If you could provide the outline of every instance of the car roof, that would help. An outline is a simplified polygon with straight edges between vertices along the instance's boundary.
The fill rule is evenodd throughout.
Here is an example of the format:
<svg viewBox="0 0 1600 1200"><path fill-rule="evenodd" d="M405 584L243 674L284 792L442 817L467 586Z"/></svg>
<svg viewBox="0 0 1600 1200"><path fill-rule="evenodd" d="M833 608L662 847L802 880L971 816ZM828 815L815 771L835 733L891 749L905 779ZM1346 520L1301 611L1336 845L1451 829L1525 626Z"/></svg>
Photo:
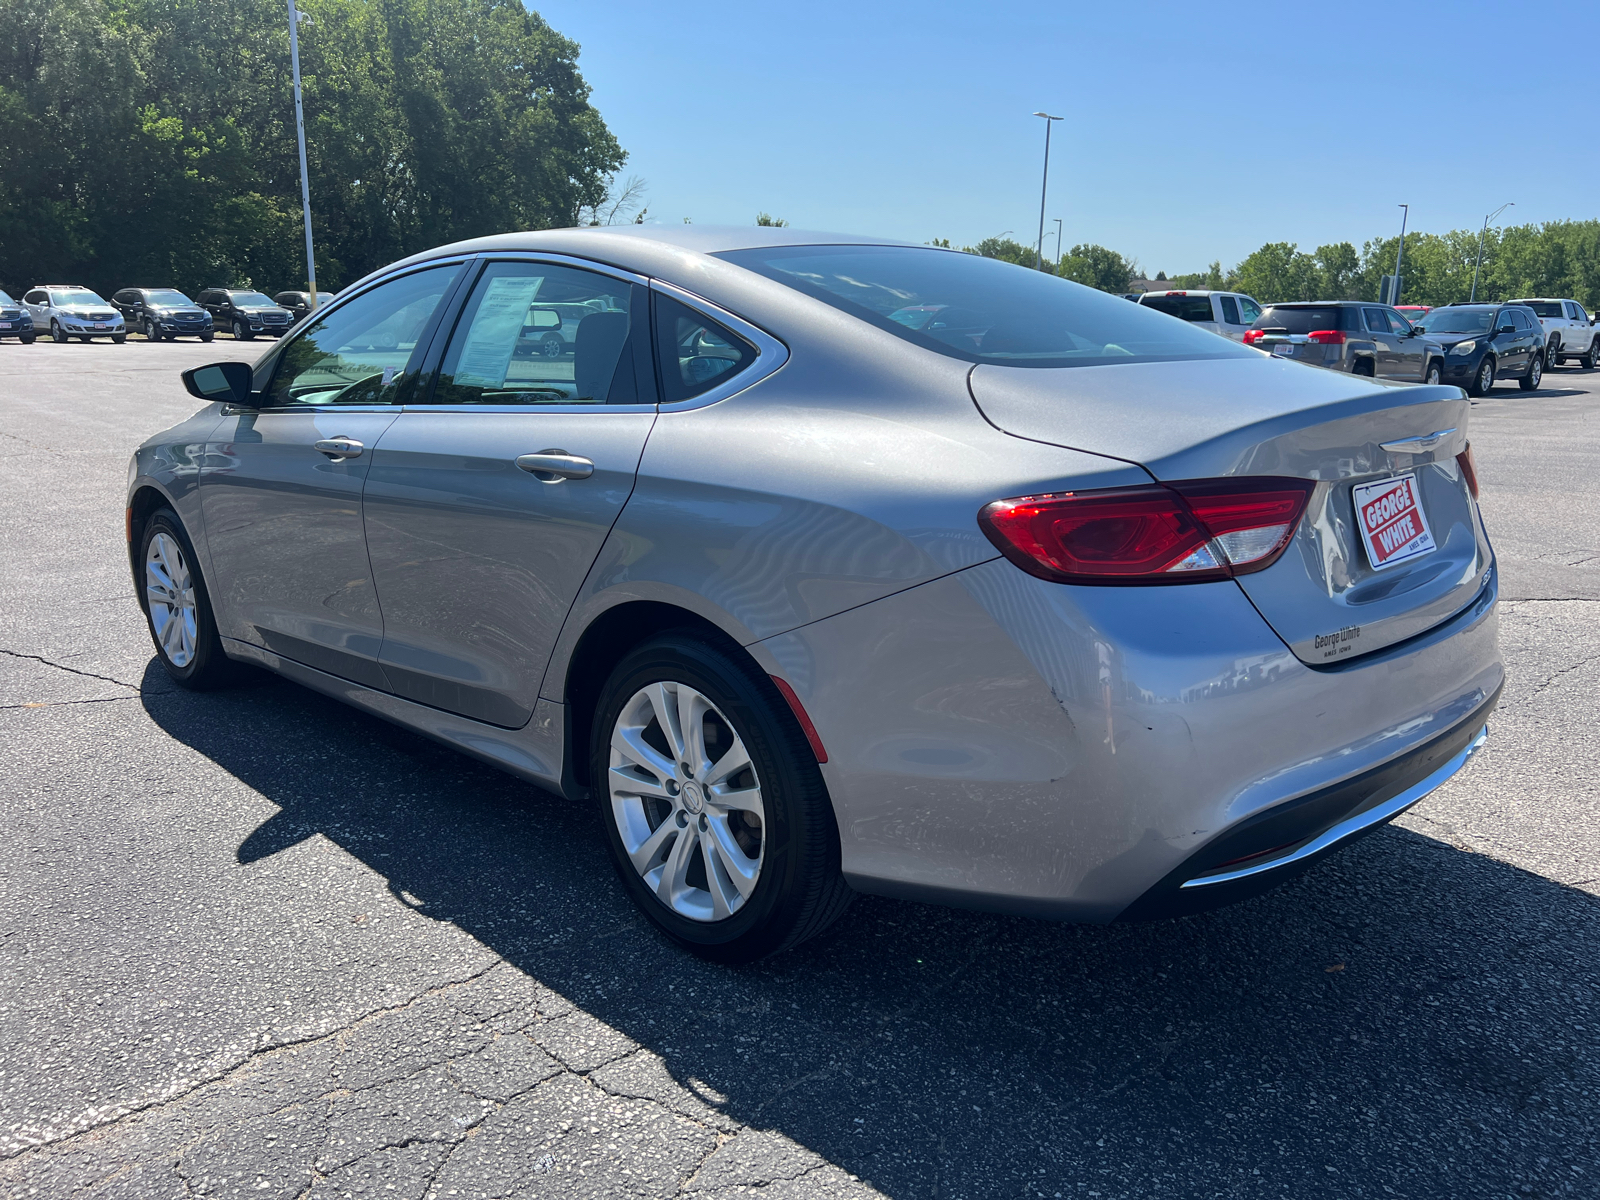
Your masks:
<svg viewBox="0 0 1600 1200"><path fill-rule="evenodd" d="M1145 296L1156 297L1171 295L1186 296L1235 295L1241 294L1218 289L1170 289L1159 291L1148 291L1141 294Z"/></svg>

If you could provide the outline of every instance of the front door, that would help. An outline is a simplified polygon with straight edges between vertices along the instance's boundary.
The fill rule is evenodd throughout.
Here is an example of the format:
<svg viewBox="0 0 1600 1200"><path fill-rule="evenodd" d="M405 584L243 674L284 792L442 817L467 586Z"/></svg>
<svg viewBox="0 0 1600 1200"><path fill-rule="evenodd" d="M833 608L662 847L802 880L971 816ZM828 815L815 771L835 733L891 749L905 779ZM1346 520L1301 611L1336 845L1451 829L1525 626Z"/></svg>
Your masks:
<svg viewBox="0 0 1600 1200"><path fill-rule="evenodd" d="M631 491L646 438L655 418L654 379L648 356L647 290L639 280L565 265L518 260L486 263L455 323L429 404L408 407L384 435L373 458L364 501L367 544L385 622L381 665L396 695L509 729L529 721L557 634L592 564Z"/></svg>
<svg viewBox="0 0 1600 1200"><path fill-rule="evenodd" d="M1384 311L1395 334L1398 357L1398 376L1405 379L1420 380L1424 378L1427 354L1425 344L1421 337L1413 334L1409 322L1396 310L1389 308Z"/></svg>
<svg viewBox="0 0 1600 1200"><path fill-rule="evenodd" d="M1399 377L1402 373L1398 339L1384 309L1372 307L1363 309L1365 327L1375 347L1375 374L1381 377Z"/></svg>
<svg viewBox="0 0 1600 1200"><path fill-rule="evenodd" d="M221 635L267 648L288 659L373 687L387 686L377 662L382 636L382 622L366 552L361 515L363 488L379 438L398 416L446 292L460 264L426 269L382 284L350 299L288 341L273 359L257 410L230 412L209 445L200 490L214 605Z"/></svg>

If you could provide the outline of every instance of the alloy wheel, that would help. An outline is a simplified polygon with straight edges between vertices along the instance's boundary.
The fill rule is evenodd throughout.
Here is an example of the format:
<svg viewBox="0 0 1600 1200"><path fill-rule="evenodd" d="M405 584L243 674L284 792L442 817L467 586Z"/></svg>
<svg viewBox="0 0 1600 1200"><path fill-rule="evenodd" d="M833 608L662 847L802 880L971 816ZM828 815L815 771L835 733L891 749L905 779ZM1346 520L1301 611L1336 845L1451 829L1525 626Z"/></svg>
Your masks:
<svg viewBox="0 0 1600 1200"><path fill-rule="evenodd" d="M157 532L147 546L145 558L145 584L150 623L161 649L173 666L182 669L194 659L197 643L197 617L193 578L177 540L165 532Z"/></svg>
<svg viewBox="0 0 1600 1200"><path fill-rule="evenodd" d="M1542 380L1544 364L1542 356L1535 354L1532 359L1529 369L1530 390L1537 390Z"/></svg>
<svg viewBox="0 0 1600 1200"><path fill-rule="evenodd" d="M683 917L704 923L724 920L743 908L758 884L765 852L766 815L760 781L744 743L725 714L705 695L683 683L662 680L638 690L621 709L611 732L607 784L612 815L631 865L659 901Z"/></svg>
<svg viewBox="0 0 1600 1200"><path fill-rule="evenodd" d="M1488 392L1493 386L1495 372L1492 361L1486 359L1481 366L1479 372L1479 386L1482 392Z"/></svg>

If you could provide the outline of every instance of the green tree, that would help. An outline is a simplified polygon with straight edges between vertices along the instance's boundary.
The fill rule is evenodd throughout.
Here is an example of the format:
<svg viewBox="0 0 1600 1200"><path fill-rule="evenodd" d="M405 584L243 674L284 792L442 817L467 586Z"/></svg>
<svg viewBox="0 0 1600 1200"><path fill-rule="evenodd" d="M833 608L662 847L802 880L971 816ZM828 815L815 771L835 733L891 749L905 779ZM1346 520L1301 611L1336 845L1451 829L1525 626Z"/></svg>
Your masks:
<svg viewBox="0 0 1600 1200"><path fill-rule="evenodd" d="M1106 292L1121 293L1126 291L1137 270L1136 265L1116 252L1095 244L1074 245L1057 266L1058 273L1071 280Z"/></svg>
<svg viewBox="0 0 1600 1200"><path fill-rule="evenodd" d="M787 227L789 223L785 220L780 218L774 218L764 211L757 214L755 222L756 226L769 227Z"/></svg>

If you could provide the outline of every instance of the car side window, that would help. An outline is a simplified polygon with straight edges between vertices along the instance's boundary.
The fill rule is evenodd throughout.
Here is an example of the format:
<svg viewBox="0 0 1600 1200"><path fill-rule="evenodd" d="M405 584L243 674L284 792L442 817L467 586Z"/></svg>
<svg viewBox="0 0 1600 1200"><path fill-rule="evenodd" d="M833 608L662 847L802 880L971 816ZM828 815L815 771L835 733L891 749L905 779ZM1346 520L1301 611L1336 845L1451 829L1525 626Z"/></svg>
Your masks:
<svg viewBox="0 0 1600 1200"><path fill-rule="evenodd" d="M24 298L24 302L28 304L38 305L42 305L46 303L46 294L42 291L37 290L28 293Z"/></svg>
<svg viewBox="0 0 1600 1200"><path fill-rule="evenodd" d="M1388 333L1392 332L1387 316L1382 309L1368 308L1363 310L1364 317L1367 330L1380 333Z"/></svg>
<svg viewBox="0 0 1600 1200"><path fill-rule="evenodd" d="M653 297L656 351L665 404L690 399L724 382L752 363L756 356L755 348L721 324L673 299L658 293Z"/></svg>
<svg viewBox="0 0 1600 1200"><path fill-rule="evenodd" d="M1255 302L1247 298L1240 297L1238 301L1241 309L1243 323L1252 324L1260 318L1262 310Z"/></svg>
<svg viewBox="0 0 1600 1200"><path fill-rule="evenodd" d="M1386 315L1394 331L1403 335L1410 333L1411 325L1404 315L1393 309L1387 309Z"/></svg>
<svg viewBox="0 0 1600 1200"><path fill-rule="evenodd" d="M1568 301L1563 303L1568 320L1576 320L1581 319L1578 310L1578 306L1572 302Z"/></svg>
<svg viewBox="0 0 1600 1200"><path fill-rule="evenodd" d="M1230 296L1221 296L1220 300L1224 323L1236 325L1241 323L1239 307L1235 298Z"/></svg>
<svg viewBox="0 0 1600 1200"><path fill-rule="evenodd" d="M397 404L404 385L413 381L426 347L420 339L460 269L459 263L421 270L377 286L327 314L293 338L280 354L268 392L268 406L300 405Z"/></svg>
<svg viewBox="0 0 1600 1200"><path fill-rule="evenodd" d="M539 262L492 262L485 267L461 312L444 357L431 403L475 405L628 404L653 403L652 389L642 385L636 330L642 330L647 295L641 287L597 272Z"/></svg>
<svg viewBox="0 0 1600 1200"><path fill-rule="evenodd" d="M1524 331L1532 328L1532 323L1523 311L1516 309L1510 310L1512 321L1519 331Z"/></svg>

